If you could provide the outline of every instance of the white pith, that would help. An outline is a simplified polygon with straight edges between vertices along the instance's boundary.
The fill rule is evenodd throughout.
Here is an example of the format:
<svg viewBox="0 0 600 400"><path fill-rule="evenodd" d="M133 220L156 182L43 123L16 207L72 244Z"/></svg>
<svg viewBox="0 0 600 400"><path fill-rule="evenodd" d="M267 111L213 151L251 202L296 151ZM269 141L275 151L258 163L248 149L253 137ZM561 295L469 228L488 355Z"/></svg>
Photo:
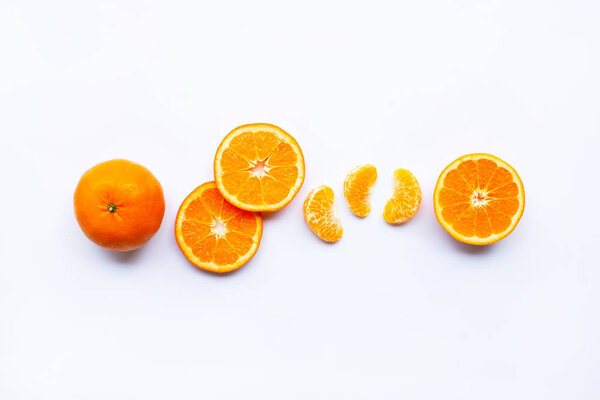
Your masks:
<svg viewBox="0 0 600 400"><path fill-rule="evenodd" d="M471 202L471 206L474 208L478 208L485 207L488 203L491 200L488 198L488 194L486 190L479 188L477 188L473 193L470 198Z"/></svg>
<svg viewBox="0 0 600 400"><path fill-rule="evenodd" d="M215 218L212 229L212 233L220 237L225 236L225 235L228 231L224 223L219 220Z"/></svg>

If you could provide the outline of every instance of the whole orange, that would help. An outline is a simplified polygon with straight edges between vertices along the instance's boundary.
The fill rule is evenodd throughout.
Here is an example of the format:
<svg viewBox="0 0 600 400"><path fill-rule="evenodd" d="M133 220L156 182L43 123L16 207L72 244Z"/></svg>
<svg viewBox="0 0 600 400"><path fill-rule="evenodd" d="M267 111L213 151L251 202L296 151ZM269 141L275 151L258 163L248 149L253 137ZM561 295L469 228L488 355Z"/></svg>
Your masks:
<svg viewBox="0 0 600 400"><path fill-rule="evenodd" d="M91 168L82 175L74 194L74 207L77 220L85 235L96 244L105 248L118 251L128 251L141 247L154 235L161 225L165 208L163 192L160 184L148 169L140 165L126 160L116 159L101 163Z"/></svg>

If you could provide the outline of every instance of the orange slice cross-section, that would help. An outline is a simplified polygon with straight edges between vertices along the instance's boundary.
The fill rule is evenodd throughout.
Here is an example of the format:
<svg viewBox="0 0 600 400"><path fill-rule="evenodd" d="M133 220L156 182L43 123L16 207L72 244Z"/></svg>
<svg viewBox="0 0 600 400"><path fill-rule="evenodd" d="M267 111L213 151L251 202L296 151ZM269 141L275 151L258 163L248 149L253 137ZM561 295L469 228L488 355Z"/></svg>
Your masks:
<svg viewBox="0 0 600 400"><path fill-rule="evenodd" d="M466 155L457 159L445 168L438 179L434 194L434 208L437 219L447 232L458 240L469 244L484 245L496 242L504 238L514 230L524 211L525 199L523 184L517 172L507 163L492 155L479 153Z"/></svg>
<svg viewBox="0 0 600 400"><path fill-rule="evenodd" d="M185 257L194 265L202 269L219 273L232 271L242 266L252 258L258 249L262 234L262 218L259 214L239 209L226 201L220 193L214 182L208 182L200 186L187 196L180 207L176 217L175 230L175 236L178 244Z"/></svg>
<svg viewBox="0 0 600 400"><path fill-rule="evenodd" d="M220 145L215 155L214 166L215 181L220 191L227 201L241 209L258 212L279 210L289 203L301 188L305 176L304 158L300 147L294 138L282 129L274 125L263 123L256 123L237 127L227 135Z"/></svg>

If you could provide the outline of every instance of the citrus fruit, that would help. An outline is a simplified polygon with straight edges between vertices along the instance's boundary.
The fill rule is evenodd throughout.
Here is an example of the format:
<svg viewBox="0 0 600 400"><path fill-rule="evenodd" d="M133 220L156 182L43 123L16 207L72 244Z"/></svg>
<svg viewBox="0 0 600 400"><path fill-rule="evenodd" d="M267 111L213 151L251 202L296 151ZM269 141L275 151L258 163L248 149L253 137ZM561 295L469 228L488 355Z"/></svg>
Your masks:
<svg viewBox="0 0 600 400"><path fill-rule="evenodd" d="M470 154L461 157L449 164L442 172L436 184L434 195L434 206L435 214L440 224L456 239L465 243L477 245L491 244L502 239L512 232L523 214L525 201L523 184L516 171L508 164L497 157L487 154Z"/></svg>
<svg viewBox="0 0 600 400"><path fill-rule="evenodd" d="M282 129L274 125L263 123L256 123L238 127L231 131L223 140L217 150L214 162L214 171L216 184L222 194L228 202L242 209L250 211L273 211L281 209L293 199L303 184L305 171L303 154L298 144L294 138Z"/></svg>
<svg viewBox="0 0 600 400"><path fill-rule="evenodd" d="M388 201L385 206L383 216L384 220L391 224L399 224L407 221L415 215L419 208L422 196L419 183L411 172L405 169L398 169L394 171L394 189L392 197Z"/></svg>
<svg viewBox="0 0 600 400"><path fill-rule="evenodd" d="M227 272L237 269L249 261L254 255L258 249L262 234L263 223L260 214L239 209L226 201L217 188L215 182L207 182L198 187L185 198L178 211L175 224L175 234L176 240L185 257L194 265L202 269L218 273Z"/></svg>
<svg viewBox="0 0 600 400"><path fill-rule="evenodd" d="M351 170L349 174L346 177L344 183L344 196L349 207L352 213L359 217L366 217L370 212L371 208L369 200L371 189L377 178L377 172L374 166L366 164L367 165L360 165Z"/></svg>
<svg viewBox="0 0 600 400"><path fill-rule="evenodd" d="M340 221L337 215L333 190L329 187L324 185L316 188L311 191L306 198L304 204L304 217L305 221L311 230L321 239L328 242L336 242L341 239L343 233L343 229Z"/></svg>
<svg viewBox="0 0 600 400"><path fill-rule="evenodd" d="M95 243L105 248L120 251L128 251L141 247L152 237L159 228L163 218L165 207L163 192L160 184L148 169L138 164L125 160L117 159L101 163L91 168L83 174L76 188L74 195L74 207L76 218L84 234Z"/></svg>

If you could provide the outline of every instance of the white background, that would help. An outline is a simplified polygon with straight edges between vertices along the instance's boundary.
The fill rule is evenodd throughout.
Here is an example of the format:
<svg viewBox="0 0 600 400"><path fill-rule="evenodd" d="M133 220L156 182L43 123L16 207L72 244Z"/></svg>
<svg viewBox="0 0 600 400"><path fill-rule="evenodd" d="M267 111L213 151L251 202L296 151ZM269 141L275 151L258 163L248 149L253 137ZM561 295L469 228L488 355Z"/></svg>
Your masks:
<svg viewBox="0 0 600 400"><path fill-rule="evenodd" d="M0 168L2 180L0 246L0 399L599 399L600 349L598 243L598 136L600 132L600 3L596 1L302 1L295 4L278 1L47 1L1 0L0 5ZM234 127L249 122L272 122L294 135L305 151L307 179L297 198L282 211L266 216L261 247L253 260L236 272L222 277L195 269L180 253L173 236L174 216L183 198L199 184L212 179L212 162L218 142ZM457 243L436 222L432 208L432 190L442 168L460 155L487 151L513 164L523 179L528 204L521 222L509 237L493 246L477 248ZM167 207L161 230L142 250L117 255L94 245L83 236L72 213L72 195L81 173L96 163L121 156L147 166L163 184ZM302 222L302 201L311 188L325 183L335 188L345 233L336 245L322 244ZM380 214L392 188L392 171L401 167L411 169L420 181L424 198L416 218L402 226L387 226ZM372 162L379 170L371 215L362 221L352 216L343 202L341 186L346 173L358 163Z"/></svg>

